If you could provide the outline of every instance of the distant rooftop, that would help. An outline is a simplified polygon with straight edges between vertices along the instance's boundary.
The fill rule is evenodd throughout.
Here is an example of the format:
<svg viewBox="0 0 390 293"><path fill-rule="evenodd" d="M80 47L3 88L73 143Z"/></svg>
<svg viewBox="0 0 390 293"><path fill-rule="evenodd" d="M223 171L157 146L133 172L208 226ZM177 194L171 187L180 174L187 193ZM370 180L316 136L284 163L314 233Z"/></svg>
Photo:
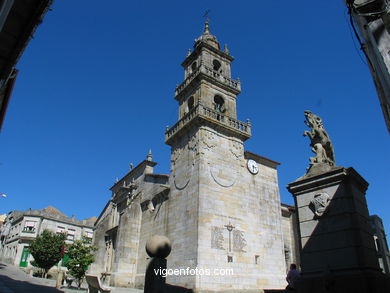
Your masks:
<svg viewBox="0 0 390 293"><path fill-rule="evenodd" d="M69 217L64 214L56 208L52 206L49 206L41 210L34 210L30 209L26 211L20 211L16 210L11 212L9 215L11 222L15 222L19 220L25 216L36 216L53 220L69 224L74 225L93 228L94 222L98 219L94 216L83 220L79 220L74 217Z"/></svg>
<svg viewBox="0 0 390 293"><path fill-rule="evenodd" d="M41 211L48 213L49 214L54 214L62 216L67 216L65 215L60 211L54 207L53 206L49 206L45 208Z"/></svg>

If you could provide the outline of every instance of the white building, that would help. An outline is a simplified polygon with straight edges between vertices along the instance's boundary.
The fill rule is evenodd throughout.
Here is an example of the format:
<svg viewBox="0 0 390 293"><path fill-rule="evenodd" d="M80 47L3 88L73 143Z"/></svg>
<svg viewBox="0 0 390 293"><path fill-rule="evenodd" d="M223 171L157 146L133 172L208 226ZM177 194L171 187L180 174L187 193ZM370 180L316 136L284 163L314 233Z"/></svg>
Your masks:
<svg viewBox="0 0 390 293"><path fill-rule="evenodd" d="M93 225L96 218L94 217L84 220L78 220L73 217L68 217L55 208L50 206L42 210L12 211L9 214L1 229L0 240L0 260L25 268L31 266L30 261L34 259L29 252L29 245L35 238L45 230L51 231L55 233L67 233L67 238L66 242L70 244L75 240L79 240L84 236L92 240L93 234Z"/></svg>

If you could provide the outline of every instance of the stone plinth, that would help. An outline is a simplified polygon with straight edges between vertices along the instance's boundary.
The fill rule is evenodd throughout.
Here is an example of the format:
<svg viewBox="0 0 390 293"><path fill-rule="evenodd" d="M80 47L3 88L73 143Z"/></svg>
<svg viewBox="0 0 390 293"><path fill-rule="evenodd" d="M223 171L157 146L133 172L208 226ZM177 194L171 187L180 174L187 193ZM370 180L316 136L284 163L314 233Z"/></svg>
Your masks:
<svg viewBox="0 0 390 293"><path fill-rule="evenodd" d="M301 260L302 278L299 292L365 292L369 293L376 292L390 292L386 287L387 281L380 272L373 237L365 195L368 184L353 168L333 167L325 172L310 172L287 186L288 190L294 195L297 210L301 251Z"/></svg>

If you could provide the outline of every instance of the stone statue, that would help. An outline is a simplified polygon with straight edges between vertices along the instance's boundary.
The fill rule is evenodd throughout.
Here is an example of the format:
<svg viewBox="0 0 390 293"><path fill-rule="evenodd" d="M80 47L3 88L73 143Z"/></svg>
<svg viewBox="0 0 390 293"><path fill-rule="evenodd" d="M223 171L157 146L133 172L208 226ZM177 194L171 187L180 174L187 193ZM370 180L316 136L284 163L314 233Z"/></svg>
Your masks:
<svg viewBox="0 0 390 293"><path fill-rule="evenodd" d="M315 153L315 157L310 157L310 165L312 166L320 164L325 164L329 166L334 167L335 163L334 151L333 146L327 133L323 126L322 119L318 116L314 114L310 111L306 110L304 113L306 119L304 124L311 128L311 132L306 130L303 134L305 136L309 136L311 141L310 146L312 147L312 151Z"/></svg>

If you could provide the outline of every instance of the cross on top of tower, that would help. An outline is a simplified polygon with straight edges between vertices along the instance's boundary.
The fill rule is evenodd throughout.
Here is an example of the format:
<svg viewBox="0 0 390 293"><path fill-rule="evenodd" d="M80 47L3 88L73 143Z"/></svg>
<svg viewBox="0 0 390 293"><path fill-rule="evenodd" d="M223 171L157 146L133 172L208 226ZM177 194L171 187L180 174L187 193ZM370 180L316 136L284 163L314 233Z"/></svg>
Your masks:
<svg viewBox="0 0 390 293"><path fill-rule="evenodd" d="M210 33L209 22L210 20L208 15L210 11L211 10L207 10L204 15L205 19L204 29L203 33L200 37L195 40L195 47L199 42L203 42L208 44L219 50L220 48L219 42L218 41L216 37Z"/></svg>
<svg viewBox="0 0 390 293"><path fill-rule="evenodd" d="M211 10L209 9L208 9L204 12L206 13L202 16L205 18L205 22L208 23L210 21L209 14Z"/></svg>
<svg viewBox="0 0 390 293"><path fill-rule="evenodd" d="M202 34L206 35L210 35L209 26L210 19L209 17L210 9L209 9L207 10L206 10L204 15L203 17L205 18L205 22L204 33Z"/></svg>

